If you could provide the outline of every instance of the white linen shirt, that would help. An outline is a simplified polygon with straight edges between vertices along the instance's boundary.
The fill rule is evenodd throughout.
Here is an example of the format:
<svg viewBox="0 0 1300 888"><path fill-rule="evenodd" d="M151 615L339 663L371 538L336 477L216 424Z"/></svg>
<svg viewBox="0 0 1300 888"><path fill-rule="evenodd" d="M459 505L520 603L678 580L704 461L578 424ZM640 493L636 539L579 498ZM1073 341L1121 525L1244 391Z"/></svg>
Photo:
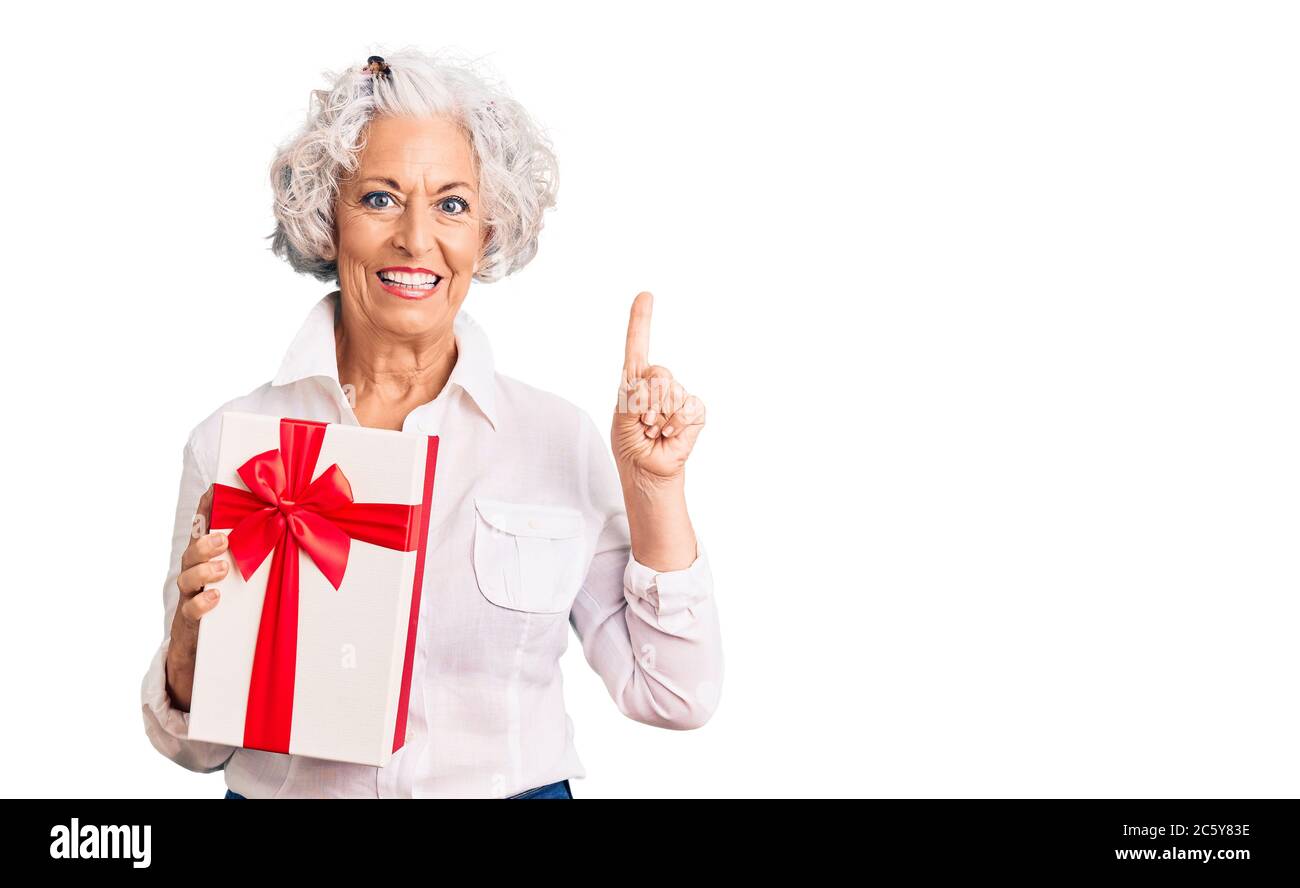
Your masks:
<svg viewBox="0 0 1300 888"><path fill-rule="evenodd" d="M573 724L564 707L560 663L572 625L592 668L600 675L619 710L637 722L684 730L702 725L717 707L723 675L721 643L710 569L699 537L695 562L683 570L657 572L633 559L622 489L606 438L585 411L559 396L496 372L485 332L462 308L453 322L459 356L447 383L435 399L409 412L402 431L440 437L405 745L381 768L189 740L189 714L174 707L165 685L165 657L179 592L176 581L198 503L215 476L221 412L231 410L360 425L338 379L334 327L339 295L335 290L312 308L272 381L224 404L193 429L185 446L169 568L163 591L163 637L141 685L146 734L161 753L193 772L224 769L228 787L247 797L504 797L553 782L586 776L573 742ZM585 578L571 573L536 538L549 536L551 545L582 546ZM562 532L580 519L581 534Z"/></svg>

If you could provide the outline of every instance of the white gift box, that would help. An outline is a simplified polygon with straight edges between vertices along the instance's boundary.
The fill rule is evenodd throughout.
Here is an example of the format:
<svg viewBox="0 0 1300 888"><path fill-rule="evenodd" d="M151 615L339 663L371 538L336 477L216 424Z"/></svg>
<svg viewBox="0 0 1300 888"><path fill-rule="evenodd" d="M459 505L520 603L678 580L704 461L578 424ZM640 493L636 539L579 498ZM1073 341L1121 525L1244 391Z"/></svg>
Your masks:
<svg viewBox="0 0 1300 888"><path fill-rule="evenodd" d="M225 412L222 421L211 529L229 534L227 575L218 583L220 602L200 622L189 724L190 739L383 767L403 744L418 619L438 437L241 412Z"/></svg>

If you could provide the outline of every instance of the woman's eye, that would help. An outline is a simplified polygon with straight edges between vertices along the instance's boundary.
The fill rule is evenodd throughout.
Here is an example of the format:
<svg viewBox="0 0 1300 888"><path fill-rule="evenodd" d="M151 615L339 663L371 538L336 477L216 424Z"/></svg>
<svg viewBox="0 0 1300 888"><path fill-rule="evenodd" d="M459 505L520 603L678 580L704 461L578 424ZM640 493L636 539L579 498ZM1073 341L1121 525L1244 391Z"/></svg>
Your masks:
<svg viewBox="0 0 1300 888"><path fill-rule="evenodd" d="M458 215L468 211L469 207L468 203L461 198L452 196L446 198L438 204L447 212L453 215ZM454 207L458 205L461 208L458 210L447 210L449 204Z"/></svg>
<svg viewBox="0 0 1300 888"><path fill-rule="evenodd" d="M372 202L372 198L386 200L391 202L392 198L387 192L373 192L362 197L362 202L365 206L376 209L384 209L389 208L389 205L378 205Z"/></svg>

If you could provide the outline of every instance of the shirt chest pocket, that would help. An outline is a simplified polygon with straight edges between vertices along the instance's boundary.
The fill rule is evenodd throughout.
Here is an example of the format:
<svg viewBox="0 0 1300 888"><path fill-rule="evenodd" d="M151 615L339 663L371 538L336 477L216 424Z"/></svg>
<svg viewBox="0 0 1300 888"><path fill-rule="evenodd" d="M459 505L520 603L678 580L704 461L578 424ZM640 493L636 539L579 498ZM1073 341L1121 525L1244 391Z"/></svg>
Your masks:
<svg viewBox="0 0 1300 888"><path fill-rule="evenodd" d="M476 497L473 560L477 582L482 595L495 605L513 610L536 613L567 613L584 578L585 568L582 514L574 508L534 505Z"/></svg>

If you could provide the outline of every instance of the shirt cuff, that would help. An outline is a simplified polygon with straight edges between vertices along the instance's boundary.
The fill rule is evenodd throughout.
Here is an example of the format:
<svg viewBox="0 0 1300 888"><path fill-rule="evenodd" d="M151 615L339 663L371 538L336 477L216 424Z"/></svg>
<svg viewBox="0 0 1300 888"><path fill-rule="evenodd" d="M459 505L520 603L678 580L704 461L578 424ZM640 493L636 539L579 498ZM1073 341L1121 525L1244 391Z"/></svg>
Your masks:
<svg viewBox="0 0 1300 888"><path fill-rule="evenodd" d="M625 573L625 594L633 605L635 599L648 604L656 616L659 625L664 631L675 633L695 620L695 615L692 609L709 599L712 593L712 577L705 548L697 536L696 540L697 556L693 563L686 568L670 571L657 571L639 562L631 554Z"/></svg>
<svg viewBox="0 0 1300 888"><path fill-rule="evenodd" d="M151 742L159 752L191 771L206 773L223 768L237 747L189 739L190 712L183 712L175 707L166 688L166 653L169 640L165 640L157 652L142 683L142 709L146 732Z"/></svg>

